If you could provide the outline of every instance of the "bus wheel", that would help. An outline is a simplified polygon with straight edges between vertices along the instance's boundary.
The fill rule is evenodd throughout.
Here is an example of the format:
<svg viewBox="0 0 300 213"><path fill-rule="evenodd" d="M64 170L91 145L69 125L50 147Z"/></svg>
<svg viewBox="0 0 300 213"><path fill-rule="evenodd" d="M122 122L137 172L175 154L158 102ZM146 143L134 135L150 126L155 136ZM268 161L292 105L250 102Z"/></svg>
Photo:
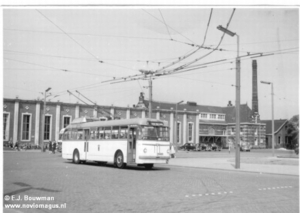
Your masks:
<svg viewBox="0 0 300 213"><path fill-rule="evenodd" d="M80 158L78 150L75 150L73 154L73 163L78 164L80 163Z"/></svg>
<svg viewBox="0 0 300 213"><path fill-rule="evenodd" d="M153 168L153 164L145 164L145 169L152 169Z"/></svg>
<svg viewBox="0 0 300 213"><path fill-rule="evenodd" d="M124 163L123 153L120 151L118 151L116 155L115 162L116 167L120 169L125 168L126 164L127 163Z"/></svg>

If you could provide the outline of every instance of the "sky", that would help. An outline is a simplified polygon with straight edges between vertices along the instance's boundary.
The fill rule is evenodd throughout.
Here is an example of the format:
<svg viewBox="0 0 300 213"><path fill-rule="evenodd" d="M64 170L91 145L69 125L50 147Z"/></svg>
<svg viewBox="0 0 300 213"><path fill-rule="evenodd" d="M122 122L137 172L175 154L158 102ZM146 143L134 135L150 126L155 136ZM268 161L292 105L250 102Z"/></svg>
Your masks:
<svg viewBox="0 0 300 213"><path fill-rule="evenodd" d="M228 29L239 35L239 56L258 53L262 55L274 54L255 58L241 57L241 103L252 107L252 60L257 60L258 73L258 93L260 119L271 119L271 86L259 82L264 81L272 82L274 86L274 97L275 119L288 119L299 113L299 9L291 7L277 8L256 7L218 8L202 7L180 7L91 7L31 8L3 8L3 97L30 100L43 99L42 92L51 87L51 96L47 100L73 103L80 102L66 91L70 91L77 95L76 90L99 105L130 106L137 104L140 92L144 92L146 100L149 96L148 81L142 79L130 81L104 81L140 74L140 69L154 71L159 70L196 50L195 44L203 47L187 58L165 69L171 71L197 59L200 59L189 66L227 59L221 63L213 63L204 68L158 77L153 80L153 100L167 102L191 101L201 105L226 107L229 101L235 104L235 59L237 55L237 37L226 35L222 38L223 33L216 28L220 25L226 27L231 17ZM211 51L219 45L218 50Z"/></svg>

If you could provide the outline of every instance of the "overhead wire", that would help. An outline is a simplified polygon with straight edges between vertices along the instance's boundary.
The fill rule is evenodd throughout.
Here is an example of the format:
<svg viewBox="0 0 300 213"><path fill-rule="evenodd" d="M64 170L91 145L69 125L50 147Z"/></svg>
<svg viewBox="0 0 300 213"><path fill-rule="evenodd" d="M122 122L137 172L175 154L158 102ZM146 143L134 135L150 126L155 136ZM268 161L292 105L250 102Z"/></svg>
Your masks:
<svg viewBox="0 0 300 213"><path fill-rule="evenodd" d="M166 27L166 28L171 40L172 40L172 37L169 31L168 25L167 25L165 20L160 9L159 10L160 14L164 23Z"/></svg>
<svg viewBox="0 0 300 213"><path fill-rule="evenodd" d="M204 36L203 43L201 46L197 46L196 50L191 51L193 52L187 53L183 56L179 57L178 60L175 61L165 66L160 69L156 70L156 72L159 72L167 68L176 64L189 57L197 52L201 49L205 42L208 30L212 15L213 9L211 9L211 10L208 21L206 28L206 31Z"/></svg>
<svg viewBox="0 0 300 213"><path fill-rule="evenodd" d="M118 38L135 39L147 39L168 41L174 42L174 41L183 43L185 42L178 41L173 39L172 41L170 39L164 38L159 38L143 37L127 36L109 35L90 34L82 33L68 33L71 35L91 36L98 37L110 37L108 38L114 37ZM48 31L41 31L33 30L15 29L9 29L5 28L2 30L7 31L12 31L27 32L40 33L59 34L64 34L60 32ZM276 43L279 41L277 40L275 41L269 41L251 42L244 42L246 43L241 42L240 44L246 45L255 44L272 43ZM287 39L283 40L278 40L281 42L286 42L297 41L300 39ZM223 44L221 45L226 46L237 45L234 43L230 44ZM188 43L186 43L190 45L192 44ZM195 43L194 45L196 45Z"/></svg>
<svg viewBox="0 0 300 213"><path fill-rule="evenodd" d="M172 70L175 71L176 71L184 68L194 63L195 63L200 60L206 57L215 51L215 49L213 49L213 50L206 54L190 62L180 66ZM235 11L235 8L234 8L232 13L230 17L228 23L227 21L226 29L228 28L230 24ZM224 32L216 48L218 48L221 44L225 35L225 32Z"/></svg>
<svg viewBox="0 0 300 213"><path fill-rule="evenodd" d="M168 27L180 35L193 43L195 43L193 41L179 32L173 28L168 25L167 24ZM155 19L164 24L164 22L163 22L159 19L148 12L146 10L142 9L144 12L151 16Z"/></svg>
<svg viewBox="0 0 300 213"><path fill-rule="evenodd" d="M77 41L72 37L56 24L45 15L41 12L39 10L35 10L37 11L45 18L51 23L55 26L61 31L69 38L84 50L90 55L94 58L100 63L103 63L108 64L112 66L115 66L127 69L133 70L135 70L130 68L117 65L105 62L102 60L101 60L92 53L86 48Z"/></svg>
<svg viewBox="0 0 300 213"><path fill-rule="evenodd" d="M26 52L22 51L6 50L2 50L5 52L9 54L17 54L26 55L31 55L45 57L51 57L55 58L68 59L79 60L95 62L95 60L90 58L85 58L73 57L57 55L51 55L38 53ZM111 61L134 62L145 63L143 62L158 63L167 63L169 62L164 62L164 60L171 60L175 58L170 58L168 59L157 59L156 61L154 60L130 60L110 59L106 59L104 60Z"/></svg>
<svg viewBox="0 0 300 213"><path fill-rule="evenodd" d="M81 72L68 69L63 69L55 67L43 65L30 62L23 61L9 58L5 58L3 59L7 60L23 63L37 66L49 68L49 69L59 71L68 72L72 72L82 74L97 76L108 77L112 77L114 76L103 75L91 73L85 72Z"/></svg>
<svg viewBox="0 0 300 213"><path fill-rule="evenodd" d="M139 39L154 40L171 41L170 39L164 38L156 38L146 37L128 36L110 35L102 35L96 34L78 33L69 33L67 34L74 35L86 36L103 37L107 37L111 38L114 37L118 38L135 39ZM13 29L4 29L2 30L9 31L14 31L27 32L40 33L57 34L65 34L61 32L47 31L41 31L31 30Z"/></svg>
<svg viewBox="0 0 300 213"><path fill-rule="evenodd" d="M213 8L212 8L210 13L209 18L207 25L206 30L204 37L203 42L201 46L203 46L206 40L207 33L209 28L210 22L212 16L213 10Z"/></svg>

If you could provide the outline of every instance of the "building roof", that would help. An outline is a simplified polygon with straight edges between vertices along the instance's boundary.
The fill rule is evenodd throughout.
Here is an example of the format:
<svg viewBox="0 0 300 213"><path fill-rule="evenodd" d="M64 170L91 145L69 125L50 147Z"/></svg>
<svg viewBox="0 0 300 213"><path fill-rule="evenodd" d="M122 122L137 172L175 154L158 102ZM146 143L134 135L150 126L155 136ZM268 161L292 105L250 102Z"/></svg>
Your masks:
<svg viewBox="0 0 300 213"><path fill-rule="evenodd" d="M198 111L202 113L214 113L225 114L225 122L227 123L231 123L235 122L235 117L236 109L234 106L224 107L215 106L197 105L196 103L188 102L189 103L180 104L177 106L177 110L180 111L185 111L183 110L195 112ZM252 113L252 111L247 104L241 104L240 107L240 114L241 114L240 118L240 122L250 122L252 121L251 117ZM152 109L158 109L156 108L171 110L171 107L174 111L176 108L176 103L171 103L155 101L152 101ZM149 102L148 100L144 100L145 105L148 109Z"/></svg>
<svg viewBox="0 0 300 213"><path fill-rule="evenodd" d="M288 121L287 119L281 119L279 120L274 120L274 133L276 133L281 130ZM266 125L266 134L272 134L272 120L262 120L259 122L267 124Z"/></svg>

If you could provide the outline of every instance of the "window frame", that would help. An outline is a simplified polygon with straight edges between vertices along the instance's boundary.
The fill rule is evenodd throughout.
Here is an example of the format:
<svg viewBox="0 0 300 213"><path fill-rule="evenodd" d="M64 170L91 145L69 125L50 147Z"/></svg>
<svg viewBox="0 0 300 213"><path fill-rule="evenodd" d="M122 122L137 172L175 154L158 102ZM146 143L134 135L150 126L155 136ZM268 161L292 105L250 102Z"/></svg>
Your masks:
<svg viewBox="0 0 300 213"><path fill-rule="evenodd" d="M27 142L31 141L31 137L32 125L32 113L22 113L21 116L21 141L25 141ZM28 135L28 139L24 139L23 136L23 132L24 120L24 116L29 116L29 131L28 129L29 134Z"/></svg>
<svg viewBox="0 0 300 213"><path fill-rule="evenodd" d="M177 121L176 128L176 135L177 133L176 137L177 143L181 144L179 143L181 143L182 133L182 122L181 121ZM179 125L179 129L178 127ZM178 129L178 133L177 131Z"/></svg>
<svg viewBox="0 0 300 213"><path fill-rule="evenodd" d="M4 111L3 114L3 122L4 120L4 114L7 115L6 127L5 134L4 131L4 122L3 125L3 136L6 136L4 137L6 138L3 137L3 141L9 141L10 131L9 132L10 128L10 112L8 112Z"/></svg>
<svg viewBox="0 0 300 213"><path fill-rule="evenodd" d="M66 128L66 126L67 126L71 123L72 119L72 116L70 115L63 115L62 118L62 128ZM64 126L64 120L66 117L70 118L70 123L68 125Z"/></svg>
<svg viewBox="0 0 300 213"><path fill-rule="evenodd" d="M194 123L192 122L188 122L188 142L193 142L194 140ZM190 123L192 127L191 131L192 129L191 136L191 141L190 138Z"/></svg>
<svg viewBox="0 0 300 213"><path fill-rule="evenodd" d="M44 118L44 131L43 140L46 142L48 142L52 140L52 124L53 120L52 117L54 117L50 114L46 114ZM49 131L49 137L48 141L46 138L45 140L45 130L46 120L46 116L50 117L50 121L49 128L50 126Z"/></svg>

